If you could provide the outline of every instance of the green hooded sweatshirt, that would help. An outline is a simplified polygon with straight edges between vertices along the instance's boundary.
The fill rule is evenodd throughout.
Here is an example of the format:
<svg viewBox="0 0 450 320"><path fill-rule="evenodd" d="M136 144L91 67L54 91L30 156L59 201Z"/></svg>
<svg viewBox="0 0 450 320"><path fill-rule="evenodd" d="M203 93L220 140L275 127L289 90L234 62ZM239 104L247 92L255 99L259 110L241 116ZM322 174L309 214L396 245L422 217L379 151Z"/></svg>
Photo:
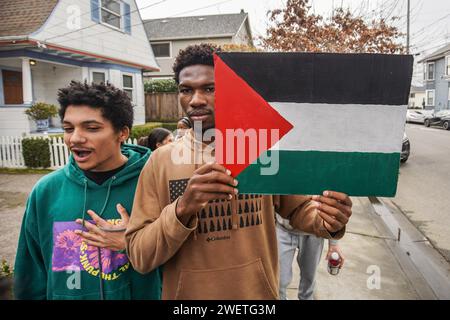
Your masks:
<svg viewBox="0 0 450 320"><path fill-rule="evenodd" d="M129 214L131 213L136 186L140 173L150 154L149 149L133 145L123 145L122 152L128 159L126 166L100 186L88 179L77 165L72 156L65 167L42 178L35 186L30 194L22 224L15 266L15 279L14 290L16 299L102 299L149 299L160 299L161 285L161 271L157 269L143 276L133 269L125 252L119 252L87 245L74 231L78 229L86 230L80 224L74 223L76 219L83 217L83 213L90 209L113 224L119 223L121 218L116 208L117 203L122 204ZM99 250L102 264L99 265ZM102 266L102 279L99 271ZM89 214L84 216L90 219Z"/></svg>

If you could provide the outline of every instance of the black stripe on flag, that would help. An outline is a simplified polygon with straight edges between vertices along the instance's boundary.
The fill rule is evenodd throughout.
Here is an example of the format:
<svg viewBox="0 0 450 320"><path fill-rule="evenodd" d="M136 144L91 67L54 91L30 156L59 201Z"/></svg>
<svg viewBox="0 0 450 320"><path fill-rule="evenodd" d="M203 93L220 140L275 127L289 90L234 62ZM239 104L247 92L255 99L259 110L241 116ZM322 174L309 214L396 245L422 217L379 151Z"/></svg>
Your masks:
<svg viewBox="0 0 450 320"><path fill-rule="evenodd" d="M267 101L274 102L318 103L339 104L368 104L391 105L407 105L412 75L413 59L412 55L358 54L311 53L231 53L227 52L217 54L222 60Z"/></svg>

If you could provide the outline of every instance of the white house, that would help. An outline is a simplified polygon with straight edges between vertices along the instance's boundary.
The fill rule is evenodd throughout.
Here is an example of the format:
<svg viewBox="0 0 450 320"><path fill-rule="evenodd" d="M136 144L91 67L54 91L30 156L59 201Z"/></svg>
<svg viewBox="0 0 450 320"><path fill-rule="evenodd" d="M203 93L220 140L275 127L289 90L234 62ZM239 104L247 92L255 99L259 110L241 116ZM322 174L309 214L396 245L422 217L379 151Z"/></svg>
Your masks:
<svg viewBox="0 0 450 320"><path fill-rule="evenodd" d="M28 134L34 131L34 124L23 112L35 102L44 102L57 104L57 89L65 86L72 80L95 82L108 81L114 85L127 91L131 97L135 106L135 124L145 123L144 93L142 76L143 72L160 71L147 38L135 0L2 0L0 14L0 135L15 135ZM57 129L60 125L56 118L51 124Z"/></svg>
<svg viewBox="0 0 450 320"><path fill-rule="evenodd" d="M426 91L424 86L416 86L412 85L410 91L410 95L409 99L408 108L419 108L423 109L426 103Z"/></svg>

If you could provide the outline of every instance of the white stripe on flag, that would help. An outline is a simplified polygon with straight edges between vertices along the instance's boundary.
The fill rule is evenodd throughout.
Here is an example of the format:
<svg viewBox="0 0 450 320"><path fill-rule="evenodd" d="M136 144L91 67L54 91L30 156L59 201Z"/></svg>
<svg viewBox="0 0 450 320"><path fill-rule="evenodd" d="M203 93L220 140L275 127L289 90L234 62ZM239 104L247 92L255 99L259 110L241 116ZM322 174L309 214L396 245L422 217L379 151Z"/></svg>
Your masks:
<svg viewBox="0 0 450 320"><path fill-rule="evenodd" d="M407 106L342 104L342 105L303 103L271 102L268 103L295 127L281 139L272 149L285 150L312 151L364 152L395 153L401 152L403 132L405 127Z"/></svg>

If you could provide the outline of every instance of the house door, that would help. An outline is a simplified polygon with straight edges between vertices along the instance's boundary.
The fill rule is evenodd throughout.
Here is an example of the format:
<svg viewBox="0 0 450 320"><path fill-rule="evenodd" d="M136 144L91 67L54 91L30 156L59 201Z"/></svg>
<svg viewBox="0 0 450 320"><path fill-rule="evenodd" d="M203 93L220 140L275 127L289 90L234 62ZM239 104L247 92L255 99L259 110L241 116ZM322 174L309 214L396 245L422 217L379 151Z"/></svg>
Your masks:
<svg viewBox="0 0 450 320"><path fill-rule="evenodd" d="M16 71L2 70L3 83L5 104L23 104L23 94L22 77L22 73Z"/></svg>

